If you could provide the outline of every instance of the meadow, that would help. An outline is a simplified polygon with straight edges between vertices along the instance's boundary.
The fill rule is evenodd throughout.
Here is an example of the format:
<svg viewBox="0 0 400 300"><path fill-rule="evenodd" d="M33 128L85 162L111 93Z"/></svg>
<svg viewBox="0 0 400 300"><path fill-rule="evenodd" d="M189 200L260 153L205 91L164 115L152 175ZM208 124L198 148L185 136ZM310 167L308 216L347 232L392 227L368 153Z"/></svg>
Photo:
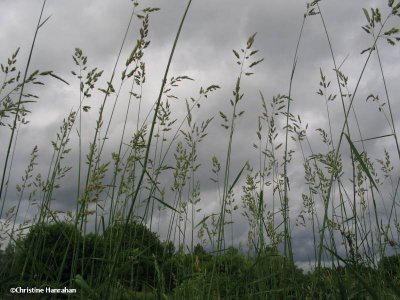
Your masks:
<svg viewBox="0 0 400 300"><path fill-rule="evenodd" d="M369 44L359 55L360 71L357 77L348 78L341 67L347 63L335 56L329 28L324 19L324 1L315 0L305 4L303 17L290 61L291 71L286 78L288 89L272 96L260 86L256 91L258 105L253 134L252 154L242 161L237 161L236 148L242 137L237 133L248 110L247 94L257 80L257 70L267 59L257 47L257 33L249 33L247 40L237 40L238 47L226 54L237 67L237 74L231 74L231 90L223 110L215 112L207 106L225 86L213 83L196 89L189 97L182 97L181 88L196 81L191 76L170 74L176 52L193 4L188 0L172 41L166 65L161 74L150 74L161 79L156 99L147 99L143 92L148 76L146 55L151 47L151 21L156 18L160 8L148 7L140 1L131 1L132 14L110 71L92 65L84 49L72 47L71 73L73 82L50 70L33 70L32 66L39 37L43 28L50 25L44 0L27 59L21 63L18 48L6 58L1 58L2 83L0 89L0 173L0 294L5 299L353 299L400 299L400 222L398 218L400 172L400 149L397 137L395 104L397 95L390 93L390 86L397 83L387 81L381 53L398 50L400 1L382 1L381 7L359 8L365 19L358 29L368 38ZM329 73L319 68L320 77L309 93L320 97L325 109L320 112L327 124L311 131L307 119L293 111L297 69L300 63L306 24L317 18L331 58ZM15 173L14 166L24 146L22 131L35 125L30 118L47 86L56 82L59 86L78 89L79 98L59 123L56 134L47 138L51 153L41 165L39 146L32 146L23 174ZM76 289L76 293L12 295L9 289L17 287L30 288ZM363 118L384 120L386 133L372 136L359 125ZM308 254L307 271L298 262L299 242L294 243L299 232L306 232L309 239L302 246ZM382 95L372 90L360 92L362 80L371 71L381 86ZM209 140L215 123L224 133L214 151ZM236 229L239 221L246 224L246 242L238 243ZM375 109L367 116L357 111L356 101L366 102ZM340 118L332 108L332 103L338 103ZM213 186L215 200L210 198L210 182ZM135 30L135 40L127 33ZM59 203L65 200L72 204L66 206ZM368 68L373 62L378 68Z"/></svg>

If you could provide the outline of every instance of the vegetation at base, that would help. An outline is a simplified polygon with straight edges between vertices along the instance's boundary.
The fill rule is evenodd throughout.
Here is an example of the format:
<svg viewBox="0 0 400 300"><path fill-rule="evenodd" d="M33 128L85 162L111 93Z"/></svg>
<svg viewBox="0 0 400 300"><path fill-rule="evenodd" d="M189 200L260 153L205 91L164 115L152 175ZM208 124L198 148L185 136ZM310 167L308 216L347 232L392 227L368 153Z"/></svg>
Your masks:
<svg viewBox="0 0 400 300"><path fill-rule="evenodd" d="M118 283L113 295L119 299L157 299L160 287L162 287L162 298L181 299L273 299L319 299L342 296L346 299L368 298L368 292L354 273L354 269L363 276L363 280L382 292L382 296L392 297L396 294L390 291L400 284L400 255L386 256L375 269L364 265L342 266L335 268L322 268L306 273L274 249L267 248L261 253L250 255L246 254L231 246L220 254L207 252L200 244L196 245L193 253L186 253L181 249L175 251L172 244L164 243L144 225L133 221L127 225L115 224L101 235L90 233L83 237L70 223L61 222L49 224L38 224L32 227L26 236L17 241L14 248L10 247L0 252L0 261L4 267L2 273L3 283L0 290L4 295L13 286L59 287L68 285L81 291L73 297L90 296L77 282L68 283L75 259L77 263L79 276L92 287L96 285L96 280L106 264L107 252L111 251L119 234L124 231L122 227L127 226L115 276ZM71 240L85 248L86 257L74 258L74 247L68 246ZM43 249L37 257L27 254L33 249ZM62 264L66 265L58 281L57 276Z"/></svg>
<svg viewBox="0 0 400 300"><path fill-rule="evenodd" d="M144 8L139 1L130 1L131 14L123 40L117 48L114 69L103 71L92 65L82 48L74 48L72 59L74 84L50 71L31 70L31 61L35 56L35 44L43 26L48 26L45 0L42 5L29 55L23 68L18 70L19 48L1 66L3 80L0 90L1 177L0 186L0 297L8 299L11 287L64 288L77 289L77 294L29 295L31 299L59 298L80 299L400 299L400 223L398 218L400 177L399 173L400 151L389 91L380 50L388 45L396 46L400 40L398 22L400 2L391 0L381 7L360 10L365 18L362 30L370 45L360 53L363 63L359 76L350 79L335 56L324 14L322 1L315 0L306 4L293 59L288 91L271 97L260 91L252 149L258 161L243 161L238 168L234 160L237 131L246 112L246 87L256 75L257 66L264 61L256 45L256 34L250 34L241 47L232 51L233 62L238 68L232 79L232 88L223 110L199 120L207 106L207 101L221 86L212 83L182 101L176 89L194 79L187 75L171 76L170 70L192 0L187 1L171 49L158 94L149 111L145 111L143 88L146 83L146 55L150 42L150 21L159 9L150 7ZM45 88L49 79L76 87L77 103L64 118L49 144L51 154L47 163L38 167L40 151L36 145L32 147L25 172L13 191L16 176L12 171L23 143L19 140L39 97L38 87ZM301 55L305 24L318 21L328 44L331 57L329 76L320 66L317 93L325 106L327 123L310 133L308 124L293 111L295 74ZM371 91L364 101L378 109L374 117L386 123L386 134L372 137L365 134L359 124L359 114L354 103L363 97L359 87L373 58L379 64L379 70L368 71L381 81L383 96ZM202 186L207 167L199 158L211 127L218 120L223 151L209 156L211 181L215 184L217 209L203 212L205 206ZM308 251L310 271L306 273L296 265L296 236L303 229L310 233L308 244L300 246ZM234 240L234 225L239 217L247 221L247 245L235 245ZM74 182L67 211L59 211L60 198L69 182ZM383 147L379 155L369 149L369 141L379 141ZM133 23L139 26L135 43L127 39ZM334 103L342 110L341 118L331 118ZM112 132L117 110L120 136ZM83 127L86 122L94 126L90 136ZM178 114L174 111L178 102L183 104ZM90 117L97 108L96 120Z"/></svg>

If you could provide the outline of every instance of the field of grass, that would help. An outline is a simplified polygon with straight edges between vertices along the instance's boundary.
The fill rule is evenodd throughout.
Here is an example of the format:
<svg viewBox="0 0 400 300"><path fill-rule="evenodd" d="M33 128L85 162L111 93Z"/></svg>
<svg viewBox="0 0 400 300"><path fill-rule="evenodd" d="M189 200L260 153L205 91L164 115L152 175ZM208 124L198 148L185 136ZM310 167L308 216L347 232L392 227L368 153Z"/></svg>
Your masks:
<svg viewBox="0 0 400 300"><path fill-rule="evenodd" d="M0 294L2 299L252 299L400 299L400 222L398 218L400 172L400 151L391 101L398 101L396 94L390 96L379 49L394 46L392 51L398 51L400 2L383 0L380 8L361 8L366 18L361 30L370 37L370 46L360 53L363 64L357 78L350 78L340 69L343 63L335 55L324 16L322 1L307 2L294 53L287 89L276 96L259 92L258 126L254 130L254 149L259 163L233 162L238 128L246 111L246 91L264 60L257 48L257 34L252 34L229 54L239 69L231 78L233 89L223 111L212 112L203 120L199 118L204 103L223 87L213 84L203 87L190 98L180 100L176 90L193 80L190 76L169 74L192 2L188 0L173 41L167 64L162 74L156 74L163 82L149 112L145 110L143 88L146 84L146 54L150 46L149 32L152 18L157 18L158 8L144 8L144 3L131 1L132 15L126 30L127 34L136 18L140 23L135 44L125 35L113 69L103 71L91 64L83 49L75 48L72 59L74 82L68 82L52 71L32 70L37 40L48 20L44 1L27 61L19 71L19 49L1 62L2 82L0 89L0 177ZM326 105L327 128L318 128L319 144L314 146L306 120L292 112L293 94L305 25L317 17L329 48L335 77L329 79L321 67L318 94ZM28 122L40 94L52 79L61 85L75 85L79 93L79 105L65 114L54 139L48 138L52 153L47 166L38 165L39 149L33 146L24 174L12 172L16 154L24 147L20 132L32 124ZM363 118L355 108L361 82L374 58L380 68L373 71L381 82L384 94L375 96L371 90L366 100L377 105L374 113L385 119L387 135L365 136L357 121ZM219 197L214 202L216 211L204 213L205 201L199 176L209 171L200 158L213 123L219 123L226 133L222 153L206 154L212 167L208 174ZM309 270L304 271L296 263L295 226L309 232ZM68 195L74 206L62 211L54 207L58 197L68 181L64 178L75 178L73 192ZM32 288L75 289L77 293L11 294L10 288ZM238 214L247 222L248 239L245 245L233 243ZM122 111L118 136L110 144L111 126L118 110ZM370 157L368 148L372 140L381 144L380 157ZM342 118L333 118L330 106L334 101L342 107ZM184 102L185 113L175 113L172 101ZM302 190L298 195L293 186L300 171ZM87 118L94 110L98 110L95 120ZM89 135L85 125L91 123L93 130ZM293 205L302 207L295 217ZM127 106L119 105L118 99L125 99ZM20 177L17 187L10 184ZM121 55L128 47L129 56Z"/></svg>

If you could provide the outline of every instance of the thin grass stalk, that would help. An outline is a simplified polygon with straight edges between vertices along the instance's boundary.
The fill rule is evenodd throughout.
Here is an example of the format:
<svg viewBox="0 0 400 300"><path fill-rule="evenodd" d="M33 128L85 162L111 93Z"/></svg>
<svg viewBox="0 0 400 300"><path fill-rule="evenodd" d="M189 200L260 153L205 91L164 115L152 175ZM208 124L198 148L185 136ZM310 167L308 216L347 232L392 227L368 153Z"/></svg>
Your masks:
<svg viewBox="0 0 400 300"><path fill-rule="evenodd" d="M13 222L12 230L10 236L10 241L13 240L13 235L14 235L17 217L19 213L20 206L23 198L26 187L30 187L30 183L27 181L31 179L33 170L35 165L37 164L36 161L38 154L38 148L39 147L35 146L32 151L30 155L31 158L27 169L25 172L25 177L24 175L22 185L20 188L20 194L18 198L18 202Z"/></svg>
<svg viewBox="0 0 400 300"><path fill-rule="evenodd" d="M93 140L92 146L89 152L88 159L88 164L89 164L86 177L86 182L85 186L87 187L89 182L91 171L93 165L93 161L95 150L95 146L99 132L99 130L102 124L102 118L105 102L109 95L116 70L127 36L135 10L136 5L133 5L132 11L124 36L113 70L105 95L101 106ZM79 201L77 201L77 208L74 225L76 228L80 219L82 218L80 226L80 232L84 231L83 230L83 226L85 223L83 219L84 217L84 211L87 205L88 191L86 187L83 199L84 200L81 204L79 209ZM71 243L69 242L66 250L64 256L63 261L61 265L58 278L60 278L65 265L67 255ZM79 243L74 243L78 245L73 249L74 257L78 257ZM71 281L74 276L74 271L76 268L76 263L71 269ZM82 246L82 261L84 256L84 243ZM81 165L80 164L78 169L79 178L81 173ZM100 158L101 151L98 152L98 158ZM79 109L81 109L82 101L81 99ZM79 133L79 140L81 139L81 135ZM97 160L95 167L97 167L98 162ZM75 264L78 259L74 259ZM80 186L80 177L79 181L78 185ZM79 237L75 237L76 240Z"/></svg>
<svg viewBox="0 0 400 300"><path fill-rule="evenodd" d="M42 17L47 0L43 0L43 2L38 21L35 31L34 36L26 65L22 83L20 91L12 127L11 130L11 135L9 140L8 147L4 164L4 168L3 170L2 177L0 185L0 202L3 195L3 191L9 159L10 157L11 149L16 132L18 117L20 111L25 83L28 74L28 70L30 65L37 36L39 30L42 24L43 25L42 21ZM0 212L0 219L2 216L5 199L4 197L3 201L2 208Z"/></svg>
<svg viewBox="0 0 400 300"><path fill-rule="evenodd" d="M117 159L116 159L114 176L113 177L111 186L112 186L111 198L110 209L110 215L109 224L112 224L113 221L112 217L114 216L113 213L114 197L116 185L117 170L118 170L121 160L121 156L123 141L125 133L131 102L132 97L133 97L131 92L128 101L128 105L126 111L121 138L118 150ZM128 31L131 25L132 20L135 13L135 7L134 7L131 14L127 27L124 38L124 41L127 36ZM112 115L111 115L104 138L101 148L102 149L104 145L112 118ZM136 80L132 79L132 84L130 89L132 92L134 85L135 81ZM115 102L113 108L112 113L113 115L115 109L116 101ZM121 86L122 88L122 84L121 82ZM119 96L119 91L118 94Z"/></svg>
<svg viewBox="0 0 400 300"><path fill-rule="evenodd" d="M333 48L330 37L319 3L316 3L317 6L326 37L329 47L334 68L336 77L337 84L339 91L340 96L343 110L344 114L346 113L345 103L339 76L338 72L339 70L336 63L336 59L334 53ZM355 220L357 219L356 199L355 184L355 166L353 158L351 161L352 163L353 187L353 212ZM355 239L355 249L358 249L357 226L357 222L355 221L354 225ZM346 127L347 133L350 137L350 131L348 123L346 121ZM332 135L332 130L331 132L331 136L332 148L334 143ZM341 206L345 210L344 204L341 201ZM329 126L331 131L330 119L329 121ZM328 118L329 116L329 110L328 112ZM334 211L332 209L332 214ZM353 154L350 156L353 157ZM354 113L355 115L355 110Z"/></svg>
<svg viewBox="0 0 400 300"><path fill-rule="evenodd" d="M379 53L379 49L377 44L376 47L376 52L379 64L381 76L382 76L382 80L384 87L386 97L388 105L390 118L390 124L392 128L394 140L395 140L397 152L400 160L400 148L398 140L397 135L396 129L394 121L393 112L391 107L391 103L386 80L383 70L383 67L380 54Z"/></svg>
<svg viewBox="0 0 400 300"><path fill-rule="evenodd" d="M177 44L179 39L182 28L191 4L193 0L189 0L187 5L176 35L168 61L165 71L155 109L148 138L142 171L138 182L136 188L130 207L126 216L125 225L128 225L130 221L134 207L136 201L147 169L148 159L150 153L150 149L154 130L157 118L158 111L160 106L161 100L172 60L175 50ZM121 247L122 241L123 236L127 226L125 226L122 234L118 241L108 277L108 283L106 284L106 288L105 292L107 296L110 292L110 282L115 270L116 264L116 259L119 253Z"/></svg>
<svg viewBox="0 0 400 300"><path fill-rule="evenodd" d="M107 88L100 110L96 128L92 143L89 151L88 158L88 166L85 186L87 187L89 183L90 177L92 170L94 159L95 150L97 139L102 122L103 114L105 103L110 93L113 80L115 76L117 66L123 49L132 20L135 11L136 5L133 5L132 12L127 26L125 32L119 51L117 57ZM88 191L85 187L85 192L83 197L84 203L83 202L78 210L77 206L77 214L75 218L75 227L77 227L80 219L82 218L80 227L80 231L82 231L82 227L84 223L83 219L84 215L83 213L86 207L86 201L88 197ZM100 157L102 148L104 144L104 142L97 156L99 159ZM63 269L66 257L66 254L65 254L63 263L60 269ZM79 249L75 249L74 254L75 256L78 255L77 250ZM96 167L99 162L97 159L95 166ZM69 243L67 249L68 249L70 244ZM71 280L73 275L71 274ZM80 167L79 172L80 174Z"/></svg>
<svg viewBox="0 0 400 300"><path fill-rule="evenodd" d="M386 97L388 105L390 118L390 124L392 128L393 135L395 142L397 150L397 153L400 160L400 149L395 125L391 105L387 84L383 70L383 67L380 54L379 53L379 49L377 44L376 46L376 53L378 60L383 83ZM391 212L388 221L389 225L391 220L393 209L395 206L395 201L399 186L400 182L400 175L399 177L396 186L394 194ZM388 232L389 227L388 225L385 231L385 236L386 236ZM384 249L386 248L386 244L384 244Z"/></svg>
<svg viewBox="0 0 400 300"><path fill-rule="evenodd" d="M352 94L349 105L346 110L345 117L340 134L339 140L336 148L335 155L335 160L337 160L339 156L340 149L347 124L348 117L351 109L361 81L365 72L367 66L372 55L373 50L369 50L368 55L363 65L361 72L359 76L353 93ZM334 178L334 174L332 174L330 178L330 183L328 188L327 199L324 200L325 204L323 222L320 235L320 239L318 255L318 268L322 267L321 266L321 260L323 248L323 238L327 225L328 211L328 207L330 199L331 189L333 184ZM377 43L378 38L390 16L388 15L382 25L376 38L375 38L371 49L374 49Z"/></svg>
<svg viewBox="0 0 400 300"><path fill-rule="evenodd" d="M240 74L237 80L235 89L236 95L235 103L232 115L232 118L230 126L230 130L228 146L226 159L225 164L224 180L223 195L221 201L221 207L218 225L217 252L221 251L222 247L222 240L224 240L225 215L226 209L226 203L228 196L230 167L232 146L234 127L235 123L234 122L236 114L236 108L240 95L240 83L243 65L245 63L242 61L241 69ZM246 55L244 54L243 61Z"/></svg>
<svg viewBox="0 0 400 300"><path fill-rule="evenodd" d="M289 127L289 120L290 106L292 90L292 86L296 67L298 54L301 40L306 19L307 15L305 14L303 18L302 23L297 42L294 56L293 61L289 84L289 87L287 101L286 120L285 129L284 162L283 161L284 171L284 194L282 206L282 210L284 225L284 255L289 258L290 262L293 262L293 255L291 243L290 221L289 218L289 208L288 201L289 203L288 189L289 183L287 171L288 165L288 149Z"/></svg>
<svg viewBox="0 0 400 300"><path fill-rule="evenodd" d="M78 200L81 192L81 178L82 158L82 108L82 104L84 97L82 94L82 92L81 88L79 88L79 115L78 136L78 165L77 186L77 192L76 199ZM79 87L83 86L82 85L82 69L80 65L79 82ZM76 213L77 215L79 205L77 200Z"/></svg>
<svg viewBox="0 0 400 300"><path fill-rule="evenodd" d="M308 189L309 197L313 203L310 210L311 215L312 231L314 250L314 259L316 259L317 255L316 248L317 250L316 243L316 232L315 228L316 224L315 219L315 203L312 191L310 187L310 182L308 185ZM306 158L304 148L302 144L302 141L299 137L298 140L302 155L303 159L303 165L306 170L308 164L309 164ZM310 143L309 140L305 134L305 138L307 142L311 152L311 156L314 156L313 151ZM317 222L318 224L318 220L317 218ZM314 161L315 163L315 158Z"/></svg>
<svg viewBox="0 0 400 300"><path fill-rule="evenodd" d="M12 164L13 163L16 149L16 147L18 140L18 135L20 128L21 124L18 125L18 126L16 135L14 140L12 153L11 156L11 161L7 176L7 182L5 183L5 187L4 191L3 198L2 206L0 212L0 220L3 212L6 200L6 197L9 185L9 179L11 178ZM1 202L1 198L0 196L0 200ZM6 170L5 168L4 170Z"/></svg>
<svg viewBox="0 0 400 300"><path fill-rule="evenodd" d="M117 175L117 171L119 167L119 165L121 161L121 156L123 141L125 133L128 117L129 112L131 103L131 99L132 95L130 95L127 108L126 111L122 133L115 164L115 168L114 175L112 181L112 185L111 183L112 189L111 196L110 211L109 224L112 224L114 220L114 215L113 211L114 207L114 198L116 186ZM123 176L125 175L126 168L124 168L124 171L121 177L121 181L123 180ZM131 90L133 89L134 82L133 80ZM119 196L119 192L117 198L118 201ZM122 183L122 181L120 185L121 187Z"/></svg>
<svg viewBox="0 0 400 300"><path fill-rule="evenodd" d="M119 60L121 56L123 48L125 44L127 36L131 23L132 19L136 6L137 5L133 5L131 17L130 18L119 50L110 79L108 83L105 95L100 109L94 136L89 152L88 157L88 166L85 186L89 185L88 184L90 179L90 175L92 171L94 157L95 151L95 147L98 137L100 129L102 125L103 115L105 104L109 96L111 91L111 87L115 76L117 65L118 67ZM84 199L86 199L88 195L87 189L85 192ZM102 150L102 146L98 154L99 158ZM95 167L97 167L99 161L96 161ZM78 215L79 215L83 214L82 213L82 207L81 210ZM77 220L79 218L77 215Z"/></svg>

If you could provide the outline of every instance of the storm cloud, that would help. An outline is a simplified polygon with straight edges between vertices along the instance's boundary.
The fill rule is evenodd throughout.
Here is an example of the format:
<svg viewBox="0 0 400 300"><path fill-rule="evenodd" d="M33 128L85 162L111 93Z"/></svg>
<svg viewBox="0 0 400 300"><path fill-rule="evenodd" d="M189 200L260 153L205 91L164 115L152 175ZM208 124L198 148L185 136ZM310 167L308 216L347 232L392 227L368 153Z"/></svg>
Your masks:
<svg viewBox="0 0 400 300"><path fill-rule="evenodd" d="M184 25L173 60L169 76L188 76L196 80L182 82L174 91L179 100L171 100L172 115L181 121L186 112L184 99L196 98L200 88L214 84L222 87L209 95L193 113L193 117L198 123L214 117L207 131L208 135L197 149L201 168L196 173L202 189L201 212L197 219L219 211L219 197L216 184L211 181L211 159L214 155L224 164L228 140L227 131L220 126L221 120L219 111L231 114L230 101L240 69L231 50L245 47L247 39L256 32L254 48L259 50L256 58L265 60L254 68L254 75L244 78L241 83L244 96L238 108L246 112L235 124L231 166L231 182L247 160L257 170L259 155L253 144L258 143L257 136L258 116L262 113L261 93L269 104L275 95L288 93L296 47L307 4L297 0L280 1L201 0L193 2ZM40 30L37 38L30 69L50 70L71 84L67 85L53 78L45 79L45 85L32 90L40 97L37 102L29 106L28 124L20 127L8 191L4 201L7 209L17 202L15 187L29 162L29 153L36 144L40 150L37 171L46 174L52 155L51 140L55 139L59 126L70 110L79 106L79 82L71 73L76 67L71 57L76 47L80 48L88 58L88 65L105 71L98 87L104 88L111 75L133 8L133 1L64 0L47 2L44 12L44 18L50 17ZM335 73L329 46L320 16L307 16L299 47L291 94L292 102L291 111L294 116L300 116L304 127L308 124L307 135L315 153L327 151L316 128L322 128L329 133L329 122L325 100L318 94L321 69L331 83L329 93L338 93ZM381 7L383 15L389 10L380 1L325 1L319 3L337 63L348 78L349 91L353 93L367 56L360 52L371 46L372 40L361 28L366 22L362 7ZM157 98L165 68L186 2L181 0L156 1L152 0L140 3L139 7L157 7L161 10L150 14L149 36L150 44L145 53L147 75L139 121L143 122ZM19 46L18 67L23 68L27 59L41 7L41 1L18 0L1 0L0 5L0 58L3 63ZM352 132L358 133L358 127L365 139L391 134L391 128L375 102L366 100L369 94L379 95L383 101L387 102L377 56L373 55L361 80L354 103L357 120L351 112L349 123ZM297 143L291 142L290 147L297 151L289 167L290 189L290 213L296 260L304 264L313 256L312 230L294 226L295 221L302 208L301 194L306 190L301 152ZM399 125L398 117L400 87L397 82L400 70L395 62L399 59L400 47L392 47L383 41L379 46L379 51L397 129ZM128 102L128 91L126 86L118 99L104 152L104 160L109 160L119 141ZM55 195L54 208L61 210L74 210L76 205L76 171L74 167ZM367 153L374 159L383 157L383 149L387 149L395 161L395 173L399 170L395 144L392 138L366 141ZM92 138L97 114L102 98L101 92L88 101L92 107L83 120L83 144L88 145ZM337 144L344 121L342 104L339 95L336 100L328 103L333 136L333 145ZM117 69L118 73L135 45L141 20L134 18ZM246 242L248 226L244 217L238 211L235 215L235 244ZM3 171L10 129L0 127L0 167ZM125 142L136 129L138 104L133 102ZM65 162L73 166L77 163L77 135L73 130L70 146L72 150ZM241 208L241 187L245 179L243 175L237 185L235 202ZM349 171L349 149L346 144L342 152L346 172ZM156 223L167 224L170 216L169 211L154 218ZM174 143L165 163L173 165ZM160 178L165 186L171 185L172 177ZM112 105L111 100L106 107L106 114L111 113ZM165 236L165 227L159 225L161 236ZM279 130L283 133L284 123L278 123ZM265 200L272 201L272 190ZM312 151L305 145L306 156Z"/></svg>

